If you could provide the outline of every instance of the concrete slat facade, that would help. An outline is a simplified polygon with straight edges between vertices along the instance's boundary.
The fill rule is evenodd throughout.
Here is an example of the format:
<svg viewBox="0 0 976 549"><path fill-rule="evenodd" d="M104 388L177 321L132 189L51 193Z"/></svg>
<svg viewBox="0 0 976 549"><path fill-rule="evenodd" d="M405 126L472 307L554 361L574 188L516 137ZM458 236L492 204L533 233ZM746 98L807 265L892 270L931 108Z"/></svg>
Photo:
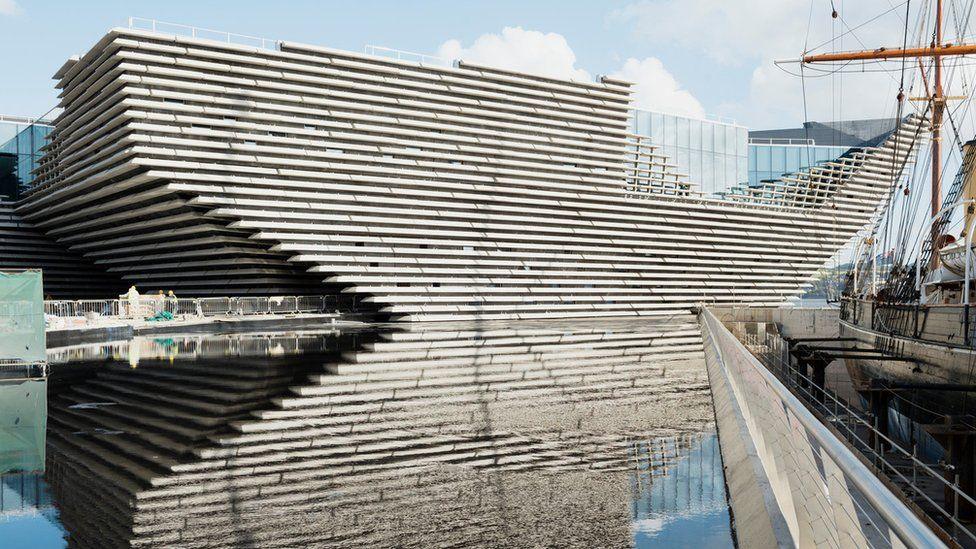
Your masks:
<svg viewBox="0 0 976 549"><path fill-rule="evenodd" d="M761 195L716 199L701 197L653 147L629 136L630 86L612 79L594 83L556 80L462 63L456 69L419 65L286 42L272 50L116 28L79 60L67 63L58 74L63 109L33 192L18 206L18 213L62 243L130 283L175 289L182 294L307 293L316 286L358 293L391 317L413 320L512 319L669 314L703 301L775 304L798 293L815 271L871 218L910 158L921 120L911 117L881 146L860 152Z"/></svg>

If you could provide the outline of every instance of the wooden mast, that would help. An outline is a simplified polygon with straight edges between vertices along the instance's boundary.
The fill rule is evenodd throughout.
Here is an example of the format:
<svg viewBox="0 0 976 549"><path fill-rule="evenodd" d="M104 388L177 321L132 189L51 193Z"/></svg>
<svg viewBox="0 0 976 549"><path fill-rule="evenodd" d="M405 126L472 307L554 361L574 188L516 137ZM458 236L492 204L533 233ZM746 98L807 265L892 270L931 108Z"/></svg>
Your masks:
<svg viewBox="0 0 976 549"><path fill-rule="evenodd" d="M942 44L942 0L936 0L935 37L928 48L881 48L874 50L856 51L802 56L801 63L818 63L842 61L877 60L932 57L934 64L933 92L930 98L932 105L931 132L931 215L936 217L941 207L941 129L946 98L943 93L942 76L942 57L976 54L976 44ZM939 255L936 247L939 234L938 225L933 223L931 241L932 250L930 266L933 271L939 267Z"/></svg>
<svg viewBox="0 0 976 549"><path fill-rule="evenodd" d="M931 186L931 217L935 217L941 208L941 129L943 112L945 104L942 83L942 56L936 54L933 58L934 64L934 91L932 99L931 158L932 181ZM934 272L939 266L939 255L937 247L939 232L939 224L933 222L932 226L930 270ZM936 27L936 38L931 46L942 45L942 0L937 0ZM970 253L967 249L965 253Z"/></svg>

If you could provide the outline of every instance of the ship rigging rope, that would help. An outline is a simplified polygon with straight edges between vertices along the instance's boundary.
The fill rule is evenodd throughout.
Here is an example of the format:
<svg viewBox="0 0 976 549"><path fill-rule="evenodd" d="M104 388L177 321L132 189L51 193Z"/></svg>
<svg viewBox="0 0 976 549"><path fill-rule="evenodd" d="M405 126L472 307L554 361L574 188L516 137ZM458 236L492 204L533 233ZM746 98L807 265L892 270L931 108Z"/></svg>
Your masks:
<svg viewBox="0 0 976 549"><path fill-rule="evenodd" d="M895 251L891 261L893 265L904 265L915 245L909 246L909 242L919 240L912 238L922 198L926 193L917 192L913 193L909 191L919 187L920 174L926 173L930 165L930 157L925 155L921 163L924 169L919 169L919 163L914 164L916 168L905 180L903 188L907 194L907 198L901 198L901 214L898 218L900 222L894 242L886 242L886 249L891 249ZM913 34L913 45L921 47L925 29L931 12L931 0L926 0L920 10L919 24ZM905 283L895 280L904 276L904 272L898 273L896 269L892 269L887 273L885 285L892 287ZM921 73L912 72L912 83L909 88L910 92L914 87L915 77L921 74L924 80L924 67L920 65ZM890 226L894 220L893 209L888 212L889 216L885 221ZM931 103L926 103L926 109L919 115L926 116L931 107ZM903 22L907 26L910 20L910 13ZM914 140L918 140L921 134L915 134Z"/></svg>
<svg viewBox="0 0 976 549"><path fill-rule="evenodd" d="M853 34L855 30L857 30L896 10L908 2L910 0L907 0L896 5L891 6L890 8L874 17L859 24L854 27L850 27L845 21L844 26L848 28L848 30L840 35L840 37L846 36L848 34ZM833 43L834 38L830 39L804 51L808 54ZM843 23L843 18L840 19Z"/></svg>
<svg viewBox="0 0 976 549"><path fill-rule="evenodd" d="M893 162L898 150L901 126L904 109L905 96L904 92L905 74L907 58L902 58L902 63L899 82L899 89L897 97L897 115L896 119L894 151L892 155ZM903 43L902 48L906 50L907 46L911 3L911 0L906 1L906 10L904 22ZM893 166L891 171L892 179L889 192L889 202L897 193L897 181L901 176L901 170L896 171ZM884 226L883 252L888 249L890 232L890 224L886 216ZM876 264L876 247L872 252L872 259ZM872 232L872 238L877 238L877 226ZM891 209L886 207L886 212L890 213Z"/></svg>
<svg viewBox="0 0 976 549"><path fill-rule="evenodd" d="M877 260L877 250L876 241L879 236L879 225L883 223L882 254L887 257L889 250L897 250L899 246L892 246L892 222L903 186L898 185L898 180L905 180L904 169L909 159L907 155L905 161L900 168L891 172L892 179L888 198L870 233L875 242L871 249L872 258L872 268L876 269L874 264ZM901 137L900 133L902 121L904 115L905 83L905 72L907 68L907 60L903 57L898 82L898 93L896 105L896 122L894 150L892 156L892 162L899 147ZM907 48L910 21L911 5L910 0L905 3L906 8L905 17L901 19L904 26L902 49ZM888 262L888 269L884 276L884 285L889 286L897 271L891 267L897 263L893 253ZM901 200L902 212L901 220L905 218L907 204L918 198L911 196ZM899 226L894 240L901 242L905 224ZM914 70L909 81L909 92L914 89L915 75ZM917 132L911 139L911 146L913 149L919 136ZM913 33L913 42L921 35L921 25L918 33ZM864 254L862 254L862 264L866 269L867 265L863 260Z"/></svg>

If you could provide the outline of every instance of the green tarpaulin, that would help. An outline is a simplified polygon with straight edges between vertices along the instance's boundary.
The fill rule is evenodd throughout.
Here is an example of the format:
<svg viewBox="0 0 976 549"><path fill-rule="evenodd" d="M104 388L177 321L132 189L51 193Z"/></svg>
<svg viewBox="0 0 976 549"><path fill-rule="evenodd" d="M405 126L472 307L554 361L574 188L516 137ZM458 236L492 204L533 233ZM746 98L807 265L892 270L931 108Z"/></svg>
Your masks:
<svg viewBox="0 0 976 549"><path fill-rule="evenodd" d="M24 271L26 272L8 273L0 272L0 362L42 362L46 360L45 341L45 322L43 306L42 279L40 271Z"/></svg>

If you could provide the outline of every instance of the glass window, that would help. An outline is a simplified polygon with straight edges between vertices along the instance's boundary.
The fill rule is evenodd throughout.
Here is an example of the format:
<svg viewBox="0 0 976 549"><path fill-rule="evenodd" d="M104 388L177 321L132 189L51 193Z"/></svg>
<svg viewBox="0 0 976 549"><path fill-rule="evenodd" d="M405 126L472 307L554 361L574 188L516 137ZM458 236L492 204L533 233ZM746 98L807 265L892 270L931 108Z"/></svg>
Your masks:
<svg viewBox="0 0 976 549"><path fill-rule="evenodd" d="M702 159L702 151L693 149L690 152L689 178L692 182L701 183L702 179L701 180L702 171L701 167Z"/></svg>
<svg viewBox="0 0 976 549"><path fill-rule="evenodd" d="M702 122L702 149L709 152L714 151L714 139L713 124L706 122Z"/></svg>
<svg viewBox="0 0 976 549"><path fill-rule="evenodd" d="M710 154L704 154L702 160L702 191L708 193L713 192L714 170L714 157Z"/></svg>
<svg viewBox="0 0 976 549"><path fill-rule="evenodd" d="M746 158L742 156L737 156L736 183L745 183L748 179L748 163Z"/></svg>
<svg viewBox="0 0 976 549"><path fill-rule="evenodd" d="M802 147L792 146L788 147L785 147L786 151L786 165L785 172L797 172L803 167L805 167L805 163L801 162L801 157Z"/></svg>
<svg viewBox="0 0 976 549"><path fill-rule="evenodd" d="M667 145L675 145L677 141L676 138L676 119L672 116L664 116L664 138L663 143Z"/></svg>
<svg viewBox="0 0 976 549"><path fill-rule="evenodd" d="M726 147L724 152L727 154L732 155L736 154L736 138L737 134L735 128L735 127L728 125L724 127L725 131L725 139Z"/></svg>
<svg viewBox="0 0 976 549"><path fill-rule="evenodd" d="M639 119L638 123L639 131L642 135L651 135L651 113L646 111L641 111L639 115Z"/></svg>
<svg viewBox="0 0 976 549"><path fill-rule="evenodd" d="M689 120L689 145L692 150L701 150L702 146L701 130L702 122L698 120Z"/></svg>
<svg viewBox="0 0 976 549"><path fill-rule="evenodd" d="M770 171L781 174L786 171L786 151L784 146L779 146L777 147L769 147L771 155L770 156L771 160Z"/></svg>
<svg viewBox="0 0 976 549"><path fill-rule="evenodd" d="M690 169L690 151L686 148L679 148L677 151L677 155L676 162L679 167L679 170L688 176Z"/></svg>
<svg viewBox="0 0 976 549"><path fill-rule="evenodd" d="M767 146L756 147L757 155L757 161L756 166L758 171L762 172L766 172L770 171L771 162L770 155L770 151L771 147Z"/></svg>
<svg viewBox="0 0 976 549"><path fill-rule="evenodd" d="M665 144L664 137L664 126L663 115L656 113L650 113L650 121L651 131L650 135L654 144L663 145Z"/></svg>
<svg viewBox="0 0 976 549"><path fill-rule="evenodd" d="M688 119L684 118L677 118L676 121L677 128L676 137L677 141L676 142L677 146L686 148L689 147L689 132L690 132Z"/></svg>
<svg viewBox="0 0 976 549"><path fill-rule="evenodd" d="M814 151L815 155L813 160L818 163L826 161L831 159L831 155L832 151L830 147L809 147Z"/></svg>
<svg viewBox="0 0 976 549"><path fill-rule="evenodd" d="M714 148L715 152L720 153L726 153L726 141L725 137L726 135L724 129L720 126L714 126L715 134L715 139Z"/></svg>
<svg viewBox="0 0 976 549"><path fill-rule="evenodd" d="M8 141L14 138L19 132L20 126L13 124L0 123L0 142L6 143Z"/></svg>
<svg viewBox="0 0 976 549"><path fill-rule="evenodd" d="M665 146L664 149L664 153L669 159L670 163L674 164L677 159L677 149L672 146Z"/></svg>
<svg viewBox="0 0 976 549"><path fill-rule="evenodd" d="M33 151L33 138L34 132L33 128L29 128L17 135L17 152L20 154L31 154Z"/></svg>

